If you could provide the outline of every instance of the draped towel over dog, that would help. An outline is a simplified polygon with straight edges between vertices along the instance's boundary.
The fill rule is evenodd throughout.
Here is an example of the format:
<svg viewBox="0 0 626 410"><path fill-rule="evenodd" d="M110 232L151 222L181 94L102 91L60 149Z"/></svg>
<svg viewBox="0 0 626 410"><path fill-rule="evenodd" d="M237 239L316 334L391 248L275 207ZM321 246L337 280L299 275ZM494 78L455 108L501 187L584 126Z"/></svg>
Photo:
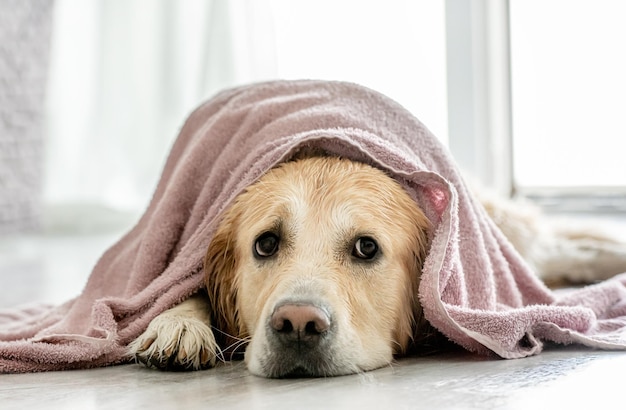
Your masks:
<svg viewBox="0 0 626 410"><path fill-rule="evenodd" d="M125 346L143 332L152 318L191 295L203 286L202 261L221 214L237 194L271 168L303 150L317 150L363 162L382 169L401 182L426 213L434 228L419 290L425 318L444 335L472 352L493 353L505 358L523 357L541 352L543 339L567 344L575 342L598 348L624 349L626 345L626 275L559 297L544 287L471 195L449 153L413 115L385 96L351 83L299 81L263 83L224 91L191 113L172 149L152 201L137 225L99 259L81 295L60 306L0 311L0 372L25 372L93 367L125 362Z"/></svg>

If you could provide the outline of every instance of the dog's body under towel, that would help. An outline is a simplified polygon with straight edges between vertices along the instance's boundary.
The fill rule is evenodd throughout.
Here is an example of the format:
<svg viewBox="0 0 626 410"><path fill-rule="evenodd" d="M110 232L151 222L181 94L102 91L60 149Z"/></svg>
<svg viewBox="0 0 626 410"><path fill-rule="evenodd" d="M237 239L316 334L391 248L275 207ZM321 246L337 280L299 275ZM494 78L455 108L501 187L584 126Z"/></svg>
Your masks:
<svg viewBox="0 0 626 410"><path fill-rule="evenodd" d="M0 311L0 372L10 373L96 367L128 361L126 345L140 335L155 316L195 293L203 285L202 262L221 213L238 193L273 166L303 151L319 151L367 163L382 169L401 182L419 204L433 225L432 244L423 269L419 295L426 319L445 336L472 352L493 353L505 358L523 357L541 352L543 340L609 349L626 349L626 275L622 275L608 281L557 296L543 285L505 238L467 188L452 158L431 133L409 113L388 98L356 85L330 82L301 81L264 83L225 91L200 107L188 118L171 152L152 201L137 225L101 257L80 296L60 306Z"/></svg>

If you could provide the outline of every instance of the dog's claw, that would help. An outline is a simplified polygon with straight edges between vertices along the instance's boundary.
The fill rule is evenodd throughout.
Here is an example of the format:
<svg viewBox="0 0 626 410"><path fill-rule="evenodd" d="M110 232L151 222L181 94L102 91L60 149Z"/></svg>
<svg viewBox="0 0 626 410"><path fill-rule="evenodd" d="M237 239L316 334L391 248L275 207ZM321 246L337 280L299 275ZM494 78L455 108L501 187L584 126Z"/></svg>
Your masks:
<svg viewBox="0 0 626 410"><path fill-rule="evenodd" d="M201 363L202 365L206 365L210 360L210 356L206 349L201 349L200 360L201 358Z"/></svg>
<svg viewBox="0 0 626 410"><path fill-rule="evenodd" d="M153 338L148 338L141 346L141 350L146 350L154 343L155 339Z"/></svg>

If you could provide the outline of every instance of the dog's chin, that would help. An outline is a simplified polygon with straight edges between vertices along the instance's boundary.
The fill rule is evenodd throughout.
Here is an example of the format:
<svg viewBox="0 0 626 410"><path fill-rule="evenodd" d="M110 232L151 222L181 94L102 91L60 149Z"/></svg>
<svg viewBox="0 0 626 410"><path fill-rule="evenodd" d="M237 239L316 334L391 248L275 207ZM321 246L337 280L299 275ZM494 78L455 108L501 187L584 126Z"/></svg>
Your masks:
<svg viewBox="0 0 626 410"><path fill-rule="evenodd" d="M282 356L273 358L269 356L267 360L261 362L261 371L260 376L272 378L296 378L319 377L337 376L349 372L337 368L334 364L324 357L317 356L312 359L300 357L289 357ZM270 355L274 357L279 355Z"/></svg>
<svg viewBox="0 0 626 410"><path fill-rule="evenodd" d="M248 367L251 373L261 377L274 378L306 378L338 376L356 373L362 370L352 364L342 363L337 363L330 354L321 354L317 353L309 355L300 355L291 353L277 352L271 352L260 358L255 358L248 361Z"/></svg>
<svg viewBox="0 0 626 410"><path fill-rule="evenodd" d="M371 357L367 360L362 360L366 355L362 352L353 351L344 345L324 344L313 349L298 350L282 348L264 338L261 343L258 337L253 337L252 341L245 351L245 361L250 372L257 376L272 378L288 378L327 377L340 376L364 372L385 366L391 362L393 354L380 354L375 358Z"/></svg>

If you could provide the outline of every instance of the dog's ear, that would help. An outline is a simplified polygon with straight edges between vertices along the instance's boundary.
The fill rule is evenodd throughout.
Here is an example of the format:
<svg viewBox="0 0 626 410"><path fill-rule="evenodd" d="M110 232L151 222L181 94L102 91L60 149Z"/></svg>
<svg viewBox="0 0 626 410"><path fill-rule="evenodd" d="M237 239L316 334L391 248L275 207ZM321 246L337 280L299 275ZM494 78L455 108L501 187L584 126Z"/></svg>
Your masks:
<svg viewBox="0 0 626 410"><path fill-rule="evenodd" d="M451 343L428 322L424 316L423 310L419 298L419 286L425 261L428 255L430 248L433 231L432 225L425 215L422 213L416 217L416 233L413 260L413 267L416 279L413 283L413 290L415 297L413 300L413 325L411 341L408 346L407 350L414 353L427 354L440 350L451 344Z"/></svg>
<svg viewBox="0 0 626 410"><path fill-rule="evenodd" d="M401 327L396 331L397 353L402 354L412 351L418 346L422 346L425 340L425 336L430 334L434 331L424 317L422 308L419 299L419 286L424 263L428 253L430 244L429 239L431 228L430 222L421 211L413 216L413 224L414 229L411 247L412 252L406 262L407 264L406 269L410 276L410 285L407 289L407 293L406 297L408 310L405 313L405 319L401 323Z"/></svg>
<svg viewBox="0 0 626 410"><path fill-rule="evenodd" d="M236 219L232 213L227 215L218 228L209 246L205 257L204 268L206 289L210 302L213 318L213 323L219 331L234 337L239 337L240 329L238 321L238 313L236 301L237 297L237 280L236 276L237 260L235 256L236 243L235 230Z"/></svg>
<svg viewBox="0 0 626 410"><path fill-rule="evenodd" d="M419 340L425 326L425 322L421 305L419 299L419 287L425 254L421 248L416 247L407 259L405 268L409 276L409 285L405 290L404 301L403 305L404 309L398 326L395 330L394 338L396 343L396 354L403 355L413 350L415 345ZM419 246L420 239L416 238L414 245Z"/></svg>
<svg viewBox="0 0 626 410"><path fill-rule="evenodd" d="M420 210L419 214L414 217L415 235L415 243L414 252L417 264L419 268L419 274L420 276L426 258L430 249L430 242L432 229L432 225L426 216Z"/></svg>

